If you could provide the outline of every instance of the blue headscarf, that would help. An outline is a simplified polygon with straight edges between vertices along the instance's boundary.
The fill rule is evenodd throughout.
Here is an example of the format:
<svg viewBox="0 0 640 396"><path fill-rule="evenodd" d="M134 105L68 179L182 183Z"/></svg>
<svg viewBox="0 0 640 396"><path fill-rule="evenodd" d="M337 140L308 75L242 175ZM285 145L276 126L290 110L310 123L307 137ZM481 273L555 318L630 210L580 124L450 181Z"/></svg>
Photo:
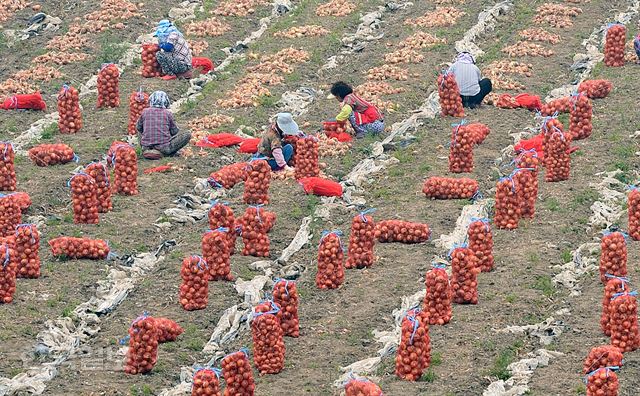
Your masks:
<svg viewBox="0 0 640 396"><path fill-rule="evenodd" d="M158 39L161 43L166 41L169 35L174 32L178 33L179 35L183 34L168 20L161 20L158 25L154 34L155 37L158 37Z"/></svg>

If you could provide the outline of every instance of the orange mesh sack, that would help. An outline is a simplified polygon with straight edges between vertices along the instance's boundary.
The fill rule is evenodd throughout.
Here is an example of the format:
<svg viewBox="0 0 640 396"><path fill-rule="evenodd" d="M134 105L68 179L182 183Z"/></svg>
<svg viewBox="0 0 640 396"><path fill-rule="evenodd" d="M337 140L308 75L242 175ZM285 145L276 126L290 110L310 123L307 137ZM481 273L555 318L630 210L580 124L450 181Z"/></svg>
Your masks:
<svg viewBox="0 0 640 396"><path fill-rule="evenodd" d="M570 126L569 131L572 140L578 140L590 137L593 129L592 124L592 117L593 113L591 100L584 94L579 93L571 97L570 120Z"/></svg>
<svg viewBox="0 0 640 396"><path fill-rule="evenodd" d="M284 335L284 336L295 337L293 338L299 337L299 321L298 314L299 296L297 290L296 282L284 279L277 279L272 292L273 300L281 309L281 325Z"/></svg>
<svg viewBox="0 0 640 396"><path fill-rule="evenodd" d="M452 317L452 310L451 305L452 293L448 275L445 270L445 266L440 264L434 263L433 268L426 273L425 280L426 292L423 304L423 312L428 313L428 320L430 325L443 325L449 323Z"/></svg>
<svg viewBox="0 0 640 396"><path fill-rule="evenodd" d="M36 224L20 224L16 227L14 248L15 250L15 258L17 265L17 277L22 278L29 278L34 279L40 277L41 261L39 255L39 249L40 237Z"/></svg>
<svg viewBox="0 0 640 396"><path fill-rule="evenodd" d="M280 307L272 301L267 301L256 306L251 323L253 343L253 348L254 362L261 375L268 374L276 374L280 372L284 369L285 354L285 348L283 336L283 331L279 319L277 315L280 311Z"/></svg>
<svg viewBox="0 0 640 396"><path fill-rule="evenodd" d="M370 209L355 216L352 221L351 232L349 241L348 256L345 265L346 269L371 267L373 265L375 258L373 250L375 242L375 223L373 217L368 214L374 211L374 209Z"/></svg>
<svg viewBox="0 0 640 396"><path fill-rule="evenodd" d="M193 377L193 382L191 396L221 396L219 379L220 371L216 369L202 368L196 371Z"/></svg>
<svg viewBox="0 0 640 396"><path fill-rule="evenodd" d="M65 237L59 237L48 241L53 257L64 257L68 259L105 259L109 257L110 249L107 242L103 240L94 240L87 238Z"/></svg>
<svg viewBox="0 0 640 396"><path fill-rule="evenodd" d="M248 351L242 349L239 351L225 356L221 362L221 365L226 385L224 392L224 396L254 396L255 384L251 365L248 358Z"/></svg>
<svg viewBox="0 0 640 396"><path fill-rule="evenodd" d="M138 170L137 155L135 150L131 145L125 144L119 144L112 148L111 164L112 162L114 169L114 191L119 194L126 195L138 195L138 187L137 178Z"/></svg>
<svg viewBox="0 0 640 396"><path fill-rule="evenodd" d="M89 175L84 172L80 172L72 176L68 183L71 189L72 202L74 218L74 223L81 224L99 224L97 193L97 185L94 179Z"/></svg>
<svg viewBox="0 0 640 396"><path fill-rule="evenodd" d="M202 252L204 260L208 264L209 278L210 281L216 281L221 280L232 281L234 278L231 272L230 262L229 239L228 234L230 229L223 227L213 230L209 230L202 236Z"/></svg>
<svg viewBox="0 0 640 396"><path fill-rule="evenodd" d="M251 206L246 209L244 214L241 219L241 226L242 238L244 246L242 253L243 256L264 257L268 257L270 253L270 243L266 228L266 222L263 218L261 205L256 206Z"/></svg>
<svg viewBox="0 0 640 396"><path fill-rule="evenodd" d="M468 245L469 249L473 252L478 260L478 265L482 273L483 272L491 272L494 268L493 245L492 231L489 223L489 219L485 218L472 218L467 233Z"/></svg>
<svg viewBox="0 0 640 396"><path fill-rule="evenodd" d="M607 97L613 89L613 86L611 82L607 80L586 80L581 83L578 87L578 91L587 95L588 98L593 99L599 99Z"/></svg>
<svg viewBox="0 0 640 396"><path fill-rule="evenodd" d="M640 241L640 191L636 186L632 186L628 195L628 223L629 235L633 240Z"/></svg>
<svg viewBox="0 0 640 396"><path fill-rule="evenodd" d="M602 310L600 324L604 334L611 337L610 316L611 318L609 307L612 299L614 295L625 292L627 288L628 279L623 277L617 277L612 275L606 274L607 280L604 291L604 296L602 302Z"/></svg>
<svg viewBox="0 0 640 396"><path fill-rule="evenodd" d="M568 97L563 97L552 101L543 105L540 110L541 115L546 116L554 116L560 113L569 113L571 109L571 98L567 96Z"/></svg>
<svg viewBox="0 0 640 396"><path fill-rule="evenodd" d="M398 220L384 220L377 223L375 229L375 236L378 241L383 243L390 242L397 242L409 244L420 243L428 241L431 235L431 232L427 224L410 222Z"/></svg>
<svg viewBox="0 0 640 396"><path fill-rule="evenodd" d="M17 269L16 262L14 258L15 252L7 243L2 243L0 246L0 302L5 304L13 302L13 296L16 290L16 273Z"/></svg>
<svg viewBox="0 0 640 396"><path fill-rule="evenodd" d="M453 125L452 136L450 144L449 163L449 171L453 173L467 173L472 172L474 167L473 154L473 148L476 141L476 137L472 130L467 127L464 120L461 123Z"/></svg>
<svg viewBox="0 0 640 396"><path fill-rule="evenodd" d="M341 240L342 231L324 231L320 240L318 255L318 267L316 277L316 286L321 289L335 289L342 285L344 278L344 272L343 261L344 257L343 248Z"/></svg>
<svg viewBox="0 0 640 396"><path fill-rule="evenodd" d="M150 317L145 313L134 321L129 329L129 347L126 357L124 371L129 374L142 374L150 372L157 362L158 334L157 326L154 318Z"/></svg>
<svg viewBox="0 0 640 396"><path fill-rule="evenodd" d="M516 193L518 201L520 205L521 217L525 217L524 215L525 211L529 219L535 214L535 203L537 199L538 190L537 173L534 168L516 168L512 173L512 177L516 187Z"/></svg>
<svg viewBox="0 0 640 396"><path fill-rule="evenodd" d="M271 169L266 160L251 160L247 166L247 175L244 187L243 202L247 204L259 204L264 205L269 203L269 189L271 177Z"/></svg>
<svg viewBox="0 0 640 396"><path fill-rule="evenodd" d="M453 248L449 255L451 262L452 272L451 279L451 284L453 296L453 302L457 304L478 304L477 275L481 272L478 265L478 261L474 253L464 245Z"/></svg>
<svg viewBox="0 0 640 396"><path fill-rule="evenodd" d="M438 76L437 83L442 116L464 117L464 111L459 89L453 72L446 70Z"/></svg>
<svg viewBox="0 0 640 396"><path fill-rule="evenodd" d="M624 66L625 62L624 58L625 56L626 32L626 27L621 24L609 24L607 28L604 49L604 62L606 66L615 67L619 67Z"/></svg>
<svg viewBox="0 0 640 396"><path fill-rule="evenodd" d="M119 94L119 80L120 74L118 68L115 64L109 63L107 64L103 64L97 78L97 92L98 90L97 105L98 108L107 107L119 107L120 103Z"/></svg>
<svg viewBox="0 0 640 396"><path fill-rule="evenodd" d="M521 216L521 211L522 205L517 194L515 182L511 176L507 177L503 177L497 182L494 212L494 223L497 228L510 230L518 228L518 223Z"/></svg>
<svg viewBox="0 0 640 396"><path fill-rule="evenodd" d="M83 126L80 104L79 93L76 88L64 84L58 94L57 99L57 107L59 115L58 128L61 134L68 134L77 133Z"/></svg>
<svg viewBox="0 0 640 396"><path fill-rule="evenodd" d="M203 309L207 308L208 300L208 292L209 270L207 263L199 256L193 255L184 259L182 263L181 272L182 283L179 290L180 302L184 309L188 311Z"/></svg>
<svg viewBox="0 0 640 396"><path fill-rule="evenodd" d="M22 213L18 204L10 195L5 195L0 193L0 238L11 236L14 234L16 226L22 222Z"/></svg>
<svg viewBox="0 0 640 396"><path fill-rule="evenodd" d="M74 153L72 148L65 144L42 144L32 148L28 151L28 155L34 164L41 167L68 163L73 161L78 162L79 158Z"/></svg>
<svg viewBox="0 0 640 396"><path fill-rule="evenodd" d="M621 367L623 363L623 352L618 348L611 345L601 346L592 348L584 362L583 370L583 374L588 374L600 368L602 368L614 366Z"/></svg>
<svg viewBox="0 0 640 396"><path fill-rule="evenodd" d="M129 116L128 131L129 135L137 135L136 125L138 120L144 109L149 107L149 94L145 93L141 88L137 91L132 93L129 98Z"/></svg>
<svg viewBox="0 0 640 396"><path fill-rule="evenodd" d="M97 188L97 197L98 213L106 213L112 210L111 187L109 172L106 165L100 162L93 162L85 167L85 172L95 180Z"/></svg>
<svg viewBox="0 0 640 396"><path fill-rule="evenodd" d="M586 378L587 387L586 392L587 396L618 396L619 386L619 381L617 375L614 370L618 370L618 367L606 367L604 368L600 368L588 374Z"/></svg>
<svg viewBox="0 0 640 396"><path fill-rule="evenodd" d="M318 139L314 136L310 136L308 135L297 139L294 155L295 161L295 178L299 179L307 177L318 177L320 173L319 168L319 154L318 147L319 149Z"/></svg>
<svg viewBox="0 0 640 396"><path fill-rule="evenodd" d="M619 277L627 277L627 245L625 235L620 232L605 232L601 240L601 253L599 269L600 269L600 279L603 284L607 284L607 274Z"/></svg>
<svg viewBox="0 0 640 396"><path fill-rule="evenodd" d="M142 47L141 59L142 61L142 77L148 78L159 77L163 75L161 67L157 60L156 55L160 49L158 44L153 44L143 44Z"/></svg>
<svg viewBox="0 0 640 396"><path fill-rule="evenodd" d="M345 396L384 396L379 386L372 382L366 379L358 378L351 378L345 385Z"/></svg>
<svg viewBox="0 0 640 396"><path fill-rule="evenodd" d="M22 192L15 192L7 195L10 197L16 202L22 213L26 212L28 208L32 205L32 202L30 197L28 193Z"/></svg>
<svg viewBox="0 0 640 396"><path fill-rule="evenodd" d="M550 182L555 182L568 180L570 175L570 156L569 152L570 146L570 137L565 134L562 130L556 129L545 134L544 159L545 165L545 181Z"/></svg>
<svg viewBox="0 0 640 396"><path fill-rule="evenodd" d="M248 162L240 162L225 166L217 171L212 173L208 179L209 185L213 188L221 188L230 189L240 182L247 179L248 174L247 169Z"/></svg>
<svg viewBox="0 0 640 396"><path fill-rule="evenodd" d="M233 255L235 248L237 234L235 224L236 222L232 208L226 202L213 201L210 209L208 213L209 228L213 230L221 228L228 228L227 237L227 242L229 246L229 254Z"/></svg>
<svg viewBox="0 0 640 396"><path fill-rule="evenodd" d="M417 381L422 375L424 370L427 369L430 363L430 342L428 325L426 321L426 315L421 315L419 310L410 310L405 316L402 321L401 330L401 337L396 356L395 375L402 379L412 381Z"/></svg>
<svg viewBox="0 0 640 396"><path fill-rule="evenodd" d="M636 301L637 291L632 292L627 291L614 294L609 305L611 337L611 344L624 352L629 352L634 351L640 347L640 336L638 324L637 299Z"/></svg>
<svg viewBox="0 0 640 396"><path fill-rule="evenodd" d="M0 191L15 191L17 186L15 169L14 165L15 155L13 144L9 142L0 142Z"/></svg>
<svg viewBox="0 0 640 396"><path fill-rule="evenodd" d="M424 183L422 191L427 197L435 199L471 199L477 193L479 188L477 181L469 178L457 178L435 177L429 177Z"/></svg>
<svg viewBox="0 0 640 396"><path fill-rule="evenodd" d="M156 326L157 326L158 340L159 343L172 342L177 340L178 336L184 332L183 328L174 321L167 318L155 318Z"/></svg>
<svg viewBox="0 0 640 396"><path fill-rule="evenodd" d="M537 152L533 150L521 152L515 160L516 169L526 169L531 173L531 177L521 176L517 181L519 184L524 182L525 190L522 195L524 199L521 209L521 214L522 218L534 219L535 215L535 205L537 200L539 187L538 176L538 172L540 161Z"/></svg>
<svg viewBox="0 0 640 396"><path fill-rule="evenodd" d="M490 132L490 128L482 123L470 123L466 127L474 137L475 145L479 145L484 142L484 141L488 136Z"/></svg>

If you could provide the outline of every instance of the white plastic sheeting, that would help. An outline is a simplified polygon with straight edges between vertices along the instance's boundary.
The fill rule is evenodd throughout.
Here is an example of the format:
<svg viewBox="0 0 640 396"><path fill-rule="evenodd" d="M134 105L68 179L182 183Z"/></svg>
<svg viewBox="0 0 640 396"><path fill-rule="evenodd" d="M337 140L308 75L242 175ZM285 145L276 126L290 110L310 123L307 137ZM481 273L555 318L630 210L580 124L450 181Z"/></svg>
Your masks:
<svg viewBox="0 0 640 396"><path fill-rule="evenodd" d="M600 243L584 243L572 252L572 260L568 263L556 267L561 271L553 277L554 283L561 285L569 289L572 296L576 297L582 294L579 282L579 278L585 274L598 270L599 264Z"/></svg>
<svg viewBox="0 0 640 396"><path fill-rule="evenodd" d="M455 43L455 47L457 52L465 51L469 52L476 58L481 57L484 53L475 42L480 35L493 30L499 17L506 14L513 6L513 1L508 0L497 3L492 7L481 12L478 17L478 23L466 32L463 38Z"/></svg>
<svg viewBox="0 0 640 396"><path fill-rule="evenodd" d="M498 332L522 335L527 335L533 337L538 338L540 344L545 345L549 345L558 337L563 333L566 328L566 324L561 320L553 318L555 317L550 317L542 322L536 324L519 326L518 325L510 326L500 330Z"/></svg>

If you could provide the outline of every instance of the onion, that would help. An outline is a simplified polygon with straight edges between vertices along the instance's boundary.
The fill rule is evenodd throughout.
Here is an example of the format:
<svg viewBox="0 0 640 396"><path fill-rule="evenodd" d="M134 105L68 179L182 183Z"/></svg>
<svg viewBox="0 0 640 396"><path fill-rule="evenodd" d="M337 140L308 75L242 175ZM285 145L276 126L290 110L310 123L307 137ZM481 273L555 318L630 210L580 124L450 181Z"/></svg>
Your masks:
<svg viewBox="0 0 640 396"><path fill-rule="evenodd" d="M202 254L205 261L208 265L209 275L209 281L223 280L232 281L234 278L231 273L230 260L229 228L220 227L214 230L207 231L202 238Z"/></svg>
<svg viewBox="0 0 640 396"><path fill-rule="evenodd" d="M203 368L196 371L193 377L193 384L191 394L191 396L221 396L220 389L219 376L218 372L207 368Z"/></svg>
<svg viewBox="0 0 640 396"><path fill-rule="evenodd" d="M87 238L65 237L59 237L54 239L50 239L48 243L51 249L52 255L55 257L64 257L70 259L104 259L108 257L110 250L106 241L102 240L94 240Z"/></svg>
<svg viewBox="0 0 640 396"><path fill-rule="evenodd" d="M129 102L129 118L128 131L129 135L137 135L136 125L138 120L144 109L149 107L149 94L144 92L140 89L130 95Z"/></svg>
<svg viewBox="0 0 640 396"><path fill-rule="evenodd" d="M371 267L373 265L375 258L373 251L375 240L375 223L373 218L365 211L355 216L352 221L351 231L348 250L348 256L345 265L346 269Z"/></svg>
<svg viewBox="0 0 640 396"><path fill-rule="evenodd" d="M95 180L97 188L97 197L98 213L106 213L112 210L111 190L111 186L109 172L105 164L98 162L93 162L85 167L85 172Z"/></svg>
<svg viewBox="0 0 640 396"><path fill-rule="evenodd" d="M401 339L397 351L395 364L395 375L402 379L412 381L417 381L422 375L423 371L429 367L431 358L430 355L431 350L427 315L418 310L410 310L405 316L402 321L401 328Z"/></svg>
<svg viewBox="0 0 640 396"><path fill-rule="evenodd" d="M266 374L276 374L280 372L284 369L285 354L285 347L283 337L283 332L279 318L275 315L280 312L280 307L272 301L267 301L256 306L251 323L253 343L253 352L255 364L261 375Z"/></svg>
<svg viewBox="0 0 640 396"><path fill-rule="evenodd" d="M22 222L22 212L17 202L9 195L0 194L0 238L11 236L15 233L16 226Z"/></svg>
<svg viewBox="0 0 640 396"><path fill-rule="evenodd" d="M640 347L640 335L638 325L638 320L637 303L635 293L624 292L622 293L614 294L609 305L611 337L611 344L624 352L629 352L634 351Z"/></svg>
<svg viewBox="0 0 640 396"><path fill-rule="evenodd" d="M144 314L134 321L129 329L129 347L126 357L124 371L129 374L142 374L150 372L157 362L158 331L155 319Z"/></svg>
<svg viewBox="0 0 640 396"><path fill-rule="evenodd" d="M538 170L540 162L536 150L522 152L515 160L516 169L527 169L528 172L523 173L519 172L516 173L516 184L517 188L523 188L522 192L519 191L519 196L522 200L521 213L522 218L534 219L535 213L535 204L537 200L539 184L538 181Z"/></svg>
<svg viewBox="0 0 640 396"><path fill-rule="evenodd" d="M182 283L179 292L180 302L184 309L188 311L203 309L207 308L208 300L208 283L210 275L209 268L206 261L200 256L193 255L183 259L181 270Z"/></svg>
<svg viewBox="0 0 640 396"><path fill-rule="evenodd" d="M619 382L617 375L612 367L604 367L606 368L601 368L589 373L586 380L587 384L586 392L587 396L618 396Z"/></svg>
<svg viewBox="0 0 640 396"><path fill-rule="evenodd" d="M437 27L447 27L455 25L457 23L458 19L467 14L466 13L454 7L446 7L436 6L435 10L428 12L424 15L414 19L409 19L405 20L405 25L415 25L426 28Z"/></svg>
<svg viewBox="0 0 640 396"><path fill-rule="evenodd" d="M478 138L474 132L465 125L464 121L455 125L452 131L452 135L450 143L449 164L449 171L453 173L468 173L473 171L474 164L473 161L473 148Z"/></svg>
<svg viewBox="0 0 640 396"><path fill-rule="evenodd" d="M331 16L338 17L345 16L350 14L357 8L355 4L347 0L329 0L327 3L319 5L316 10L316 15L322 17Z"/></svg>
<svg viewBox="0 0 640 396"><path fill-rule="evenodd" d="M451 71L446 71L439 75L437 81L439 96L439 100L441 108L441 113L443 116L464 117L464 112L461 98L459 88L455 79L455 75Z"/></svg>
<svg viewBox="0 0 640 396"><path fill-rule="evenodd" d="M253 160L247 164L247 175L244 187L243 202L247 204L258 204L263 205L269 203L269 193L268 195L271 177L271 166L264 160Z"/></svg>
<svg viewBox="0 0 640 396"><path fill-rule="evenodd" d="M148 78L159 77L163 75L161 67L157 60L156 55L160 49L158 44L149 43L142 45L141 59L142 61L142 72L141 70L142 77Z"/></svg>
<svg viewBox="0 0 640 396"><path fill-rule="evenodd" d="M13 296L16 290L16 279L17 265L16 260L14 257L16 253L7 243L2 243L0 246L0 302L5 304L13 302Z"/></svg>
<svg viewBox="0 0 640 396"><path fill-rule="evenodd" d="M178 336L184 332L183 328L174 321L167 318L154 318L156 323L158 338L158 343L172 342L177 340Z"/></svg>
<svg viewBox="0 0 640 396"><path fill-rule="evenodd" d="M417 243L427 242L432 234L427 224L409 222L398 220L384 220L377 223L375 227L375 231L374 235L379 242L398 242L410 244Z"/></svg>
<svg viewBox="0 0 640 396"><path fill-rule="evenodd" d="M97 105L98 108L105 107L119 107L120 103L119 94L119 78L120 74L118 68L115 64L110 63L108 64L103 64L97 78L97 88L98 92Z"/></svg>
<svg viewBox="0 0 640 396"><path fill-rule="evenodd" d="M586 95L578 93L578 94L572 97L572 104L570 110L570 127L569 131L572 140L578 140L588 138L591 134L593 129L592 124L592 104L590 99Z"/></svg>
<svg viewBox="0 0 640 396"><path fill-rule="evenodd" d="M7 195L7 196L14 200L20 209L22 213L26 212L29 207L31 206L32 202L30 197L28 193L22 192L15 192Z"/></svg>
<svg viewBox="0 0 640 396"><path fill-rule="evenodd" d="M478 191L478 183L476 180L465 178L429 177L424 183L422 191L427 197L437 199L471 199Z"/></svg>
<svg viewBox="0 0 640 396"><path fill-rule="evenodd" d="M242 253L243 256L265 257L269 256L270 243L267 233L268 226L267 219L263 217L264 212L261 208L261 206L250 206L245 211L239 222L241 226L242 234L242 238L244 246Z"/></svg>
<svg viewBox="0 0 640 396"><path fill-rule="evenodd" d="M451 278L451 283L453 302L457 304L478 304L477 276L481 271L477 258L472 250L463 246L461 247L456 247L450 252L449 256L451 260L452 273Z"/></svg>
<svg viewBox="0 0 640 396"><path fill-rule="evenodd" d="M606 232L601 240L601 254L599 267L600 271L600 279L603 284L606 284L607 280L607 274L614 276L621 277L627 276L627 246L625 236L620 232Z"/></svg>
<svg viewBox="0 0 640 396"><path fill-rule="evenodd" d="M570 113L572 106L572 97L561 97L563 98L556 99L550 102L545 104L541 107L540 112L543 116L553 116L557 113Z"/></svg>
<svg viewBox="0 0 640 396"><path fill-rule="evenodd" d="M221 364L226 385L224 393L224 396L254 396L255 385L251 366L246 352L242 350L228 355L221 360Z"/></svg>
<svg viewBox="0 0 640 396"><path fill-rule="evenodd" d="M586 80L579 84L578 92L586 94L588 98L593 99L603 98L607 97L613 88L613 86L611 82L607 80Z"/></svg>
<svg viewBox="0 0 640 396"><path fill-rule="evenodd" d="M592 348L584 362L583 370L583 374L588 374L600 368L615 366L621 367L623 363L623 352L618 348L611 345L601 346Z"/></svg>
<svg viewBox="0 0 640 396"><path fill-rule="evenodd" d="M110 160L114 168L114 191L119 194L126 195L138 195L138 187L137 178L138 170L137 155L135 150L130 144L117 144L110 149Z"/></svg>
<svg viewBox="0 0 640 396"><path fill-rule="evenodd" d="M76 88L64 84L57 97L58 102L57 104L59 116L58 127L61 134L69 134L78 132L83 127L82 116L80 105L79 93Z"/></svg>
<svg viewBox="0 0 640 396"><path fill-rule="evenodd" d="M545 23L553 27L562 28L573 26L572 18L576 17L583 12L581 9L576 7L570 7L562 4L552 3L545 3L538 7L536 15L533 20L535 24L541 24Z"/></svg>
<svg viewBox="0 0 640 396"><path fill-rule="evenodd" d="M298 138L294 154L295 160L295 178L300 179L306 177L318 177L320 173L319 170L319 164L318 139L313 136L306 136L303 138Z"/></svg>
<svg viewBox="0 0 640 396"><path fill-rule="evenodd" d="M81 224L99 224L97 193L97 185L94 179L89 175L83 172L81 172L76 174L70 179L69 184L71 188L71 192L74 218L74 223Z"/></svg>
<svg viewBox="0 0 640 396"><path fill-rule="evenodd" d="M621 24L613 24L607 28L604 49L604 64L611 67L620 67L625 65L624 57L624 50L626 38L626 27Z"/></svg>
<svg viewBox="0 0 640 396"><path fill-rule="evenodd" d="M15 154L13 144L9 142L0 142L0 191L15 191L17 186L16 176L14 164Z"/></svg>
<svg viewBox="0 0 640 396"><path fill-rule="evenodd" d="M345 396L382 396L383 394L380 388L374 383L367 380L359 379L352 379L345 384Z"/></svg>
<svg viewBox="0 0 640 396"><path fill-rule="evenodd" d="M45 166L69 163L70 162L77 158L74 153L72 148L65 144L42 144L31 148L28 152L29 157L36 166Z"/></svg>
<svg viewBox="0 0 640 396"><path fill-rule="evenodd" d="M618 277L607 274L604 276L608 279L605 285L604 294L602 302L602 310L600 324L604 334L611 337L611 331L610 320L611 314L609 309L611 300L615 294L622 293L628 288L628 279L623 277Z"/></svg>
<svg viewBox="0 0 640 396"><path fill-rule="evenodd" d="M283 279L278 279L274 285L272 294L274 303L281 307L281 313L282 315L280 319L284 336L288 336L296 338L299 337L299 325L298 312L299 298L297 290L296 282Z"/></svg>
<svg viewBox="0 0 640 396"><path fill-rule="evenodd" d="M569 152L571 139L571 136L564 133L562 125L557 119L547 117L543 127L544 138L543 143L545 174L545 181L550 182L555 182L568 180L570 175L570 156Z"/></svg>
<svg viewBox="0 0 640 396"><path fill-rule="evenodd" d="M636 241L640 241L640 190L634 186L630 191L628 195L628 224L629 236Z"/></svg>
<svg viewBox="0 0 640 396"><path fill-rule="evenodd" d="M225 203L215 201L208 213L209 229L214 230L224 228L228 229L227 233L229 254L233 256L235 249L237 235L236 228L236 222L232 208Z"/></svg>
<svg viewBox="0 0 640 396"><path fill-rule="evenodd" d="M491 228L489 224L489 220L485 218L486 219L473 219L468 228L467 235L469 248L475 255L478 260L478 266L482 272L491 272L494 268L493 245L493 240Z"/></svg>
<svg viewBox="0 0 640 396"><path fill-rule="evenodd" d="M426 292L423 304L423 311L428 314L428 319L429 325L443 325L449 323L452 317L451 301L452 299L452 292L449 278L443 266L434 264L434 267L426 273L425 280Z"/></svg>
<svg viewBox="0 0 640 396"><path fill-rule="evenodd" d="M35 279L40 277L40 273L41 261L39 255L39 249L40 237L36 224L21 224L16 227L15 236L15 241L13 247L15 251L15 260L17 264L17 277Z"/></svg>
<svg viewBox="0 0 640 396"><path fill-rule="evenodd" d="M344 265L343 267L344 256L343 249L340 237L341 231L333 231L331 232L325 231L320 241L318 253L318 268L316 278L316 286L321 289L335 289L342 285L344 278Z"/></svg>
<svg viewBox="0 0 640 396"><path fill-rule="evenodd" d="M219 170L211 174L208 181L212 188L223 188L230 189L240 182L247 179L248 175L248 163L244 162L240 162L225 166Z"/></svg>

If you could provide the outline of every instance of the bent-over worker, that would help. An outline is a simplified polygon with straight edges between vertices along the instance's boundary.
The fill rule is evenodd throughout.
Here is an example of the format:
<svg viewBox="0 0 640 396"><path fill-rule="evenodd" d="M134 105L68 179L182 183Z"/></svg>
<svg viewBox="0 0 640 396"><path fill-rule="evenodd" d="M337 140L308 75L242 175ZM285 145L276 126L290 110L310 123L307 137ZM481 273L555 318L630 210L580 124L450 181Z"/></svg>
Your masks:
<svg viewBox="0 0 640 396"><path fill-rule="evenodd" d="M372 104L366 101L355 94L351 86L344 82L340 81L333 84L330 91L333 96L341 103L341 109L339 113L336 117L336 121L340 122L349 120L355 132L356 138L362 138L367 134L377 135L384 131L384 118L381 112Z"/></svg>
<svg viewBox="0 0 640 396"><path fill-rule="evenodd" d="M156 57L165 75L162 79L175 79L176 77L189 79L193 76L192 71L192 54L188 44L181 32L168 20L161 20L158 24L154 37L157 37L160 50L156 53Z"/></svg>

